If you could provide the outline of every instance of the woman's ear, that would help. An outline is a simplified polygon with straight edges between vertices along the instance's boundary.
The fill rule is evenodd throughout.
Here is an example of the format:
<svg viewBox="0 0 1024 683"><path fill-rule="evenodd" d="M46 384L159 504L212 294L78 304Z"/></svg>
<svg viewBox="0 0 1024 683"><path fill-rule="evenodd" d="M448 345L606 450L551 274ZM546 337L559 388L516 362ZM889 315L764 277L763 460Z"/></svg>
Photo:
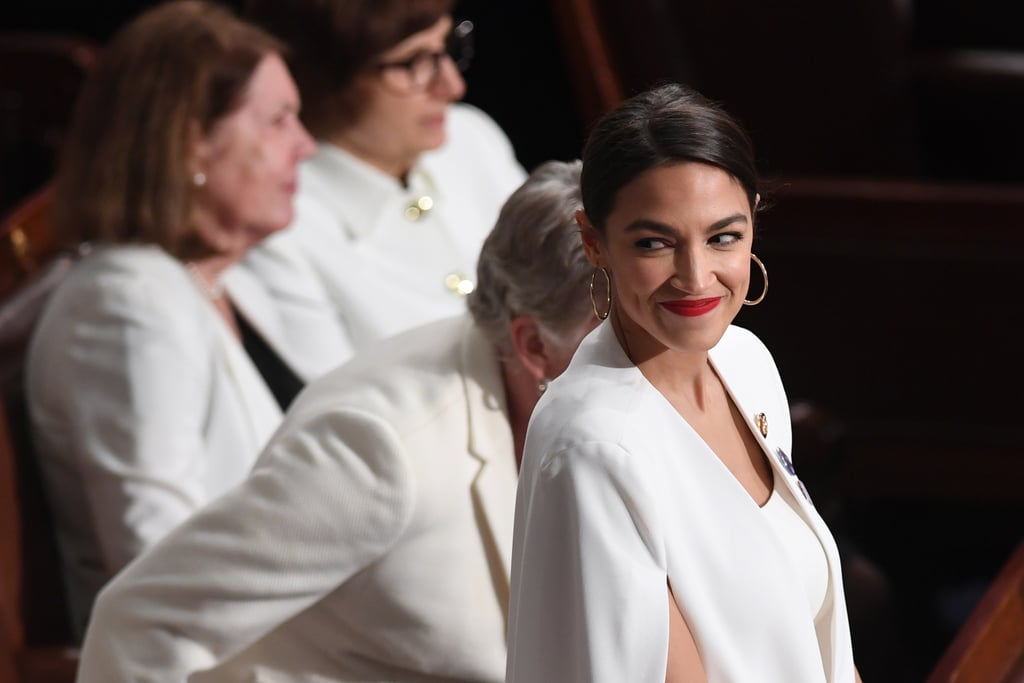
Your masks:
<svg viewBox="0 0 1024 683"><path fill-rule="evenodd" d="M605 266L603 255L603 237L592 224L583 210L577 210L575 214L576 222L579 227L582 244L586 256L591 265L596 268Z"/></svg>
<svg viewBox="0 0 1024 683"><path fill-rule="evenodd" d="M526 369L534 383L550 376L549 357L550 350L547 346L536 321L525 315L520 315L509 322L509 336L514 352L520 363Z"/></svg>

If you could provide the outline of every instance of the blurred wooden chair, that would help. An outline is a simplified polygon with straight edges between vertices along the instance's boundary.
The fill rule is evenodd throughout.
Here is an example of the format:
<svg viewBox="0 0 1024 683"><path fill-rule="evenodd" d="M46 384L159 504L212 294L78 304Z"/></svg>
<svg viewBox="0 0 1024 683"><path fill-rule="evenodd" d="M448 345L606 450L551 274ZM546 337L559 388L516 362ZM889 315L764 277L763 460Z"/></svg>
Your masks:
<svg viewBox="0 0 1024 683"><path fill-rule="evenodd" d="M75 252L61 248L51 226L49 214L50 189L44 189L22 202L0 224L0 680L16 683L72 683L78 660L70 627L61 566L50 511L32 447L30 430L22 383L23 357L35 323L49 294L74 263Z"/></svg>
<svg viewBox="0 0 1024 683"><path fill-rule="evenodd" d="M6 300L19 286L40 270L64 249L53 227L50 213L52 188L48 184L20 201L0 220L0 301Z"/></svg>
<svg viewBox="0 0 1024 683"><path fill-rule="evenodd" d="M1024 541L1022 541L989 587L977 606L960 630L926 683L1019 683L1024 680Z"/></svg>
<svg viewBox="0 0 1024 683"><path fill-rule="evenodd" d="M68 270L77 254L82 248L64 243L53 228L51 217L51 186L46 185L17 204L0 222L0 383L10 382L19 373L22 357L36 319L50 291Z"/></svg>
<svg viewBox="0 0 1024 683"><path fill-rule="evenodd" d="M608 37L598 16L593 0L558 0L554 4L554 10L562 40L564 55L569 67L571 81L585 132L603 114L614 107L625 98L622 78L613 59Z"/></svg>
<svg viewBox="0 0 1024 683"><path fill-rule="evenodd" d="M638 0L628 3L611 0L556 0L553 4L584 130L624 98L666 80L688 83L722 104L753 134L762 170L769 175L850 178L932 179L945 181L1017 183L1024 178L1019 162L1024 146L1017 131L1024 106L1024 44L982 47L971 44L972 27L957 19L969 15L972 24L1003 33L1014 24L1008 2L1000 12L965 11L973 2L913 3L906 0L846 0L824 3L813 0L789 0L779 3L752 3L745 0ZM942 40L928 40L926 23L933 14L947 14Z"/></svg>
<svg viewBox="0 0 1024 683"><path fill-rule="evenodd" d="M912 175L916 168L915 116L909 83L909 43L905 5L897 0L863 0L859 2L820 3L813 0L789 0L783 3L752 3L741 0L692 0L671 3L649 0L624 3L613 0L556 0L554 5L571 74L583 112L585 129L620 100L669 79L689 84L721 103L752 132L764 169L772 175Z"/></svg>

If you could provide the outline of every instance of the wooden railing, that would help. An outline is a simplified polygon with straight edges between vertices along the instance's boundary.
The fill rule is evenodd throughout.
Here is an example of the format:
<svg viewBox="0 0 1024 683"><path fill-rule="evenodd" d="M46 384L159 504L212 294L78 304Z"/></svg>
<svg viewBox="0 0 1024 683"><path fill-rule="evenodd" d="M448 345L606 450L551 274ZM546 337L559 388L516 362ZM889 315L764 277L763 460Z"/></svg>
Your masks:
<svg viewBox="0 0 1024 683"><path fill-rule="evenodd" d="M1024 679L1024 541L1022 541L999 574L991 584L977 607L960 630L926 683L1021 683Z"/></svg>

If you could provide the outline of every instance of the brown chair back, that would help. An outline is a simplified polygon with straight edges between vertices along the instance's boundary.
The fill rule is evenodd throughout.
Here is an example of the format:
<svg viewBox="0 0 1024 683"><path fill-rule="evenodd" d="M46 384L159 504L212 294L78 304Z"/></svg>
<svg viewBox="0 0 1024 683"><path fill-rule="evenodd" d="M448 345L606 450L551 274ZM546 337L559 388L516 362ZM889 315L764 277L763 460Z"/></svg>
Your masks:
<svg viewBox="0 0 1024 683"><path fill-rule="evenodd" d="M23 202L0 225L0 260L2 277L0 303L0 678L20 683L69 683L74 680L77 658L70 626L65 590L51 514L32 445L28 414L22 385L24 356L34 325L50 293L70 268L75 256L58 250L49 221L49 190L44 190Z"/></svg>
<svg viewBox="0 0 1024 683"><path fill-rule="evenodd" d="M0 222L0 301L5 300L26 281L60 252L65 251L53 227L51 216L51 185L45 185L16 204Z"/></svg>
<svg viewBox="0 0 1024 683"><path fill-rule="evenodd" d="M668 80L686 83L721 103L751 131L764 170L773 175L879 175L912 176L917 169L916 120L910 86L908 21L903 4L895 0L825 3L814 0L793 0L783 3L752 3L739 0L688 0L682 3L659 0L556 0L555 5L567 59L582 108L584 129L621 99Z"/></svg>

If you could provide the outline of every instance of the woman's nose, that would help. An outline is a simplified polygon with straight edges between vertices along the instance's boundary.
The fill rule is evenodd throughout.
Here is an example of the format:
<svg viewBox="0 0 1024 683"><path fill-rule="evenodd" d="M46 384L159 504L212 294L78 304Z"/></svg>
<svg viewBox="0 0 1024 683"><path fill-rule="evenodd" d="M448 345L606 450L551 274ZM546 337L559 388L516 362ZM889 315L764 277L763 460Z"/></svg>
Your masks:
<svg viewBox="0 0 1024 683"><path fill-rule="evenodd" d="M445 55L440 61L438 78L430 85L435 95L450 101L456 101L462 99L466 90L465 82L457 66L449 56Z"/></svg>
<svg viewBox="0 0 1024 683"><path fill-rule="evenodd" d="M700 293L706 290L714 281L714 275L710 260L699 250L687 250L677 255L675 262L675 273L673 279L673 285L687 293Z"/></svg>
<svg viewBox="0 0 1024 683"><path fill-rule="evenodd" d="M297 122L298 132L297 131L296 153L299 160L304 159L313 155L316 150L316 143L312 136L301 122Z"/></svg>

